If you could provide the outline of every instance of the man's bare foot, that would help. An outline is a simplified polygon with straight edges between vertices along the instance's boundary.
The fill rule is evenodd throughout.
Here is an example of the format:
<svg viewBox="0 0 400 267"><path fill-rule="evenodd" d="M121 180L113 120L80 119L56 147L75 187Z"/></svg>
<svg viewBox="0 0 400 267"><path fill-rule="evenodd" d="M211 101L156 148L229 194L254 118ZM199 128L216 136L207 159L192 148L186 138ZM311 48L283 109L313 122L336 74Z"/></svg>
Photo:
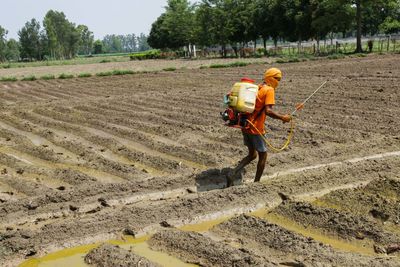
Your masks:
<svg viewBox="0 0 400 267"><path fill-rule="evenodd" d="M227 186L227 188L233 186L234 184L234 176L235 178L234 172L230 171L230 172L226 174Z"/></svg>

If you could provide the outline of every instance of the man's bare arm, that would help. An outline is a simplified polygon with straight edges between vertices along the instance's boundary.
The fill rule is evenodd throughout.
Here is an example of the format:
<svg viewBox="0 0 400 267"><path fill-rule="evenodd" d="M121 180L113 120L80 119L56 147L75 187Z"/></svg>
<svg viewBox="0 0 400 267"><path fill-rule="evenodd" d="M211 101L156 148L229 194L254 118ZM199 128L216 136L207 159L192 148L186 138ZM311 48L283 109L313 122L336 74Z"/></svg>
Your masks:
<svg viewBox="0 0 400 267"><path fill-rule="evenodd" d="M278 119L285 123L290 122L292 118L291 117L290 115L286 114L287 115L282 115L273 111L273 105L266 105L265 112L267 116L272 118L274 119Z"/></svg>

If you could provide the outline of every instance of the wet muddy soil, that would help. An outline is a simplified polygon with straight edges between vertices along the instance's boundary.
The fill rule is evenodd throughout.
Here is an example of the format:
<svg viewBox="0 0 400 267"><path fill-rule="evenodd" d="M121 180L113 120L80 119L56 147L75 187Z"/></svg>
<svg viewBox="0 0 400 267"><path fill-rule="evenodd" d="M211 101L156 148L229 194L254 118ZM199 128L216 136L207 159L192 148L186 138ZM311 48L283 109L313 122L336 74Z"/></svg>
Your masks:
<svg viewBox="0 0 400 267"><path fill-rule="evenodd" d="M85 257L85 262L91 266L102 267L124 266L131 267L141 266L146 267L159 267L161 266L131 252L114 245L104 244L90 251Z"/></svg>
<svg viewBox="0 0 400 267"><path fill-rule="evenodd" d="M276 110L282 113L291 112L295 104L302 101L327 79L327 85L309 101L304 110L295 117L295 137L287 150L278 154L270 153L262 183L252 184L257 162L251 163L235 182L236 186L226 189L225 174L247 153L240 131L224 126L218 113L223 110L222 97L242 76L258 79L269 65L261 63L239 68L190 70L184 69L173 72L146 73L119 77L94 77L82 79L0 83L0 261L6 266L15 266L29 259L34 259L62 249L114 239L122 239L125 234L137 237L154 234L158 249L168 251L185 261L208 265L230 266L237 261L238 266L257 262L295 266L352 266L356 263L373 266L399 266L399 237L400 109L400 81L399 54L336 60L325 60L273 65L282 69L284 77L276 94ZM275 145L283 143L289 130L287 126L268 118L268 139ZM212 254L196 250L195 241L215 247ZM191 229L192 233L177 231L161 231L173 227ZM202 223L219 225L212 230L195 226ZM247 214L261 209L263 216ZM179 238L170 245L166 237ZM223 256L232 252L239 257ZM192 241L181 244L179 239ZM285 247L281 243L293 244Z"/></svg>

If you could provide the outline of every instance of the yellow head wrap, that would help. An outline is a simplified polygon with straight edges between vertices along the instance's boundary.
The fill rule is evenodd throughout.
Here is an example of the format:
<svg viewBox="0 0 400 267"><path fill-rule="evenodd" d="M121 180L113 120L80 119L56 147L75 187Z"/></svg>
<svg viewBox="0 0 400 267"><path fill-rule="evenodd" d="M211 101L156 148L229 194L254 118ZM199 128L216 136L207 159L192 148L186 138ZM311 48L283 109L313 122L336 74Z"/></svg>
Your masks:
<svg viewBox="0 0 400 267"><path fill-rule="evenodd" d="M275 68L269 68L264 74L264 79L265 83L273 87L273 88L277 88L278 85L280 80L282 79L282 73L279 69Z"/></svg>

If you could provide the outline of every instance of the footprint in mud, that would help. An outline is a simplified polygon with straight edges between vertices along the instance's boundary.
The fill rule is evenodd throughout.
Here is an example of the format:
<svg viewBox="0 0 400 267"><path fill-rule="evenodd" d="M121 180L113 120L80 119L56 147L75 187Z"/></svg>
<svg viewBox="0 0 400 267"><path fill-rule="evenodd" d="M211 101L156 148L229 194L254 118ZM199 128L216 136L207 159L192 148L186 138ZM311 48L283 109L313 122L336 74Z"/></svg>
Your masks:
<svg viewBox="0 0 400 267"><path fill-rule="evenodd" d="M227 186L227 176L233 169L231 168L217 169L213 168L215 169L210 169L202 172L196 175L195 179L197 187L197 192L202 192L226 188ZM244 171L243 171L234 177L234 185L239 185L243 184Z"/></svg>

